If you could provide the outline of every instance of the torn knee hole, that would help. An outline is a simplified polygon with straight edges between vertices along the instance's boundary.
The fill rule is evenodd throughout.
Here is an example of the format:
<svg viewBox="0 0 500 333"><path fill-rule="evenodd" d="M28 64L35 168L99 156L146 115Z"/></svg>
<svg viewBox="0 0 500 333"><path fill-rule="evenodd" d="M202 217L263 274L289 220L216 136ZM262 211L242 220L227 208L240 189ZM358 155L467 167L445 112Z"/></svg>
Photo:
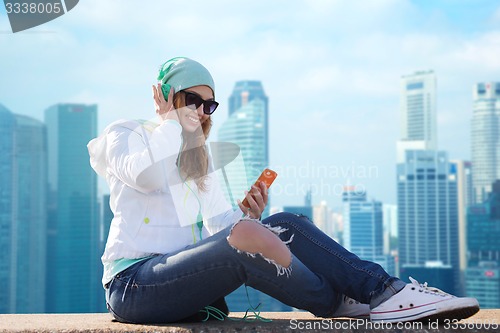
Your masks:
<svg viewBox="0 0 500 333"><path fill-rule="evenodd" d="M258 254L262 256L266 260L281 266L285 269L289 268L291 264L291 253L286 244L273 232L260 223L250 220L241 220L234 225L227 239L229 244L239 252L243 252L252 257Z"/></svg>

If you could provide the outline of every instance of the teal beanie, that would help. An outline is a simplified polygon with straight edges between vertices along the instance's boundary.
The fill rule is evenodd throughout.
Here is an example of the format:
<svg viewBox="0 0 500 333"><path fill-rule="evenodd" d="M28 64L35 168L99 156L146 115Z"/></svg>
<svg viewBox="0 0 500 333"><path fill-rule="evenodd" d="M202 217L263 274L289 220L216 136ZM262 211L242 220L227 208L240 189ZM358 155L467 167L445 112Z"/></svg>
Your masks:
<svg viewBox="0 0 500 333"><path fill-rule="evenodd" d="M167 84L174 88L174 93L198 85L205 85L210 87L215 96L215 85L212 77L208 70L201 64L191 59L184 57L177 57L169 60L162 65L159 71L157 80L163 84Z"/></svg>

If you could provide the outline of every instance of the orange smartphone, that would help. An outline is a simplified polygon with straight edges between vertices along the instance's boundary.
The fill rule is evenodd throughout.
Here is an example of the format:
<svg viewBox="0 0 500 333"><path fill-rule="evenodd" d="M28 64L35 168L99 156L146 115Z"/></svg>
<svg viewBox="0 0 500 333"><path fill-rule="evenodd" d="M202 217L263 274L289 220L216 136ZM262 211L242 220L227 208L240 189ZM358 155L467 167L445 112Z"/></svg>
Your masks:
<svg viewBox="0 0 500 333"><path fill-rule="evenodd" d="M265 183L268 189L271 185L277 176L277 174L275 171L266 168L261 174L254 184L254 185L258 187L258 185L261 181ZM249 208L250 207L248 202L246 198L245 198L242 203L245 207Z"/></svg>

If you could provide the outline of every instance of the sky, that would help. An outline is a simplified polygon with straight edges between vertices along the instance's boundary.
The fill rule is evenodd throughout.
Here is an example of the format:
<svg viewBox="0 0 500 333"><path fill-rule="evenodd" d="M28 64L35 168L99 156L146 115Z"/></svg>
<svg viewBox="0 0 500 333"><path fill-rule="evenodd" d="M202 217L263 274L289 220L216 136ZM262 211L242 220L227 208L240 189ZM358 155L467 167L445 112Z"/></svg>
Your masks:
<svg viewBox="0 0 500 333"><path fill-rule="evenodd" d="M99 132L108 124L120 118L149 119L154 116L151 87L155 82L158 69L163 62L175 56L187 56L200 62L211 71L216 83L216 99L221 103L213 118L212 140L217 140L217 131L227 118L228 98L237 80L260 80L269 99L270 166L280 173L271 190L272 206L301 205L307 188L312 191L313 205L325 200L332 208L338 207L343 185L354 185L366 190L368 197L389 204L396 204L396 142L400 137L400 81L402 76L421 70L434 70L437 77L437 124L439 149L447 151L451 159L470 160L470 125L473 104L472 89L476 82L500 81L500 3L496 0L459 0L413 1L399 0L359 1L336 0L296 1L233 1L178 1L152 0L148 1L82 0L74 9L59 18L23 32L12 33L4 7L0 5L0 103L14 113L27 115L43 121L44 109L58 103L98 104Z"/></svg>

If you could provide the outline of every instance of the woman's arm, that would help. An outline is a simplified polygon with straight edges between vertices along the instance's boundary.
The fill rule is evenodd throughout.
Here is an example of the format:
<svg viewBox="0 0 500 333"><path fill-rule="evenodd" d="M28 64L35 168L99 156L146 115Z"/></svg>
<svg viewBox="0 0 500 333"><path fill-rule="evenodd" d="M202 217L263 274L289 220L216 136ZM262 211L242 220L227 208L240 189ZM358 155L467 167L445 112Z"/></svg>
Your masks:
<svg viewBox="0 0 500 333"><path fill-rule="evenodd" d="M142 192L150 192L161 188L165 185L166 177L170 170L176 168L175 163L181 147L182 141L181 133L182 129L179 123L173 120L167 120L153 130L152 134L148 137L145 129L137 123L133 122L129 122L123 125L116 125L109 130L106 136L106 156L107 172L112 174L129 186Z"/></svg>
<svg viewBox="0 0 500 333"><path fill-rule="evenodd" d="M125 126L115 126L109 130L106 138L107 142L106 160L109 171L126 184L142 192L150 192L162 188L166 183L166 176L175 166L182 143L181 134L182 130L176 111L173 106L174 90L170 90L167 103L161 92L161 85L152 86L153 98L156 112L163 120L162 124L154 129L150 137L145 129L137 123L130 122Z"/></svg>

